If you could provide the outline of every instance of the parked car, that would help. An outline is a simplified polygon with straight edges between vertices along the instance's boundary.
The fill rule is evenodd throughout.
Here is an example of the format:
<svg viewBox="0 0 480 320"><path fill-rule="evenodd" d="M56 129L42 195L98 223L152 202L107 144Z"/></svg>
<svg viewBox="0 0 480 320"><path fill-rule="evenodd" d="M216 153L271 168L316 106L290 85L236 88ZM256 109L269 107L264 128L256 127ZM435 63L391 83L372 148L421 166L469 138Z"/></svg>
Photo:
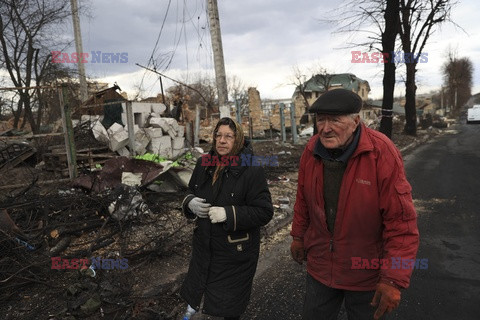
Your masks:
<svg viewBox="0 0 480 320"><path fill-rule="evenodd" d="M467 110L467 124L476 123L480 123L480 105L478 104Z"/></svg>

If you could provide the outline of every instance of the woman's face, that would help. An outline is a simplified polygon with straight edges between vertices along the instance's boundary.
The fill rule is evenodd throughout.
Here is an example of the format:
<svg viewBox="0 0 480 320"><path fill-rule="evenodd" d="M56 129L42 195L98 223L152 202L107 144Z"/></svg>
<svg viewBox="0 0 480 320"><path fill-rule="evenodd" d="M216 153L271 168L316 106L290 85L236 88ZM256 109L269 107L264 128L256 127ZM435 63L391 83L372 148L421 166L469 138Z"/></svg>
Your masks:
<svg viewBox="0 0 480 320"><path fill-rule="evenodd" d="M216 145L215 145L217 152L220 156L223 156L229 154L232 150L234 145L235 139L235 134L233 130L227 125L220 125L217 132L215 137L216 139Z"/></svg>

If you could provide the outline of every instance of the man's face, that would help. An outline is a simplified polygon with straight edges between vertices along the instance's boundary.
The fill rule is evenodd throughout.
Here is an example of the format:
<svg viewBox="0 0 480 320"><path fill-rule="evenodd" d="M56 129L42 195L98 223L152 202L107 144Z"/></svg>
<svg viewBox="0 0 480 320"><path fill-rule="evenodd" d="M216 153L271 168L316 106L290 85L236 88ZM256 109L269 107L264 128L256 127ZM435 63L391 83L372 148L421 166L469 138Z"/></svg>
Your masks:
<svg viewBox="0 0 480 320"><path fill-rule="evenodd" d="M353 134L361 121L358 114L353 117L350 115L335 115L317 114L316 117L318 133L320 137L321 142L325 148L329 149L342 148L348 145L353 139Z"/></svg>

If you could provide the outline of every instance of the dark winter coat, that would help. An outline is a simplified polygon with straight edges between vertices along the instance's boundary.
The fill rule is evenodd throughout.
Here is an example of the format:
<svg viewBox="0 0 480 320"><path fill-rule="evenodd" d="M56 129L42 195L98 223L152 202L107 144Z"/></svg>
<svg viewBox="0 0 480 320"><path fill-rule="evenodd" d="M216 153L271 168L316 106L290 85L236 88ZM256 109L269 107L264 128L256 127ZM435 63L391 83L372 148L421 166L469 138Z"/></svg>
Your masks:
<svg viewBox="0 0 480 320"><path fill-rule="evenodd" d="M187 276L182 286L180 294L192 307L198 311L202 296L204 296L203 313L215 316L231 317L240 315L244 312L249 301L253 279L256 269L259 254L260 234L260 227L268 223L273 215L273 208L270 194L262 166L255 166L229 165L223 171L220 180L212 187L212 178L216 167L202 167L200 158L196 165L189 183L190 195L186 197L182 205L184 214L189 218L197 217L188 209L188 202L194 197L203 198L213 206L225 207L227 217L225 222L212 224L208 218L196 218L193 239L193 248L192 255ZM241 152L244 156L253 154L248 142Z"/></svg>

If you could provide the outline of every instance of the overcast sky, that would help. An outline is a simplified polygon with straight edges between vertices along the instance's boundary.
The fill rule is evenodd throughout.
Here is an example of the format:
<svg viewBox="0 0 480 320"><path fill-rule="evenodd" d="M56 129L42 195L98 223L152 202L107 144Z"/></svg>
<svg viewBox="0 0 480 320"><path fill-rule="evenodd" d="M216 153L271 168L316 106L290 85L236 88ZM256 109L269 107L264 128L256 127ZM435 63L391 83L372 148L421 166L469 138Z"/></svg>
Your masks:
<svg viewBox="0 0 480 320"><path fill-rule="evenodd" d="M345 36L333 33L337 27L321 20L332 16L338 2L318 0L218 0L224 54L227 77L236 76L247 86L257 87L262 98L291 98L294 88L292 84L293 66L299 66L309 76L308 70L320 65L333 73L352 73L369 82L371 87L370 98L381 98L382 92L381 86L383 65L374 63L351 63L353 49L364 52L365 48L342 49L347 41ZM152 52L157 70L180 81L191 82L200 75L214 76L212 51L206 15L206 0L108 0L80 0L81 4L90 6L90 16L81 16L81 23L84 52L96 51L128 54L128 63L86 63L88 77L111 83L116 82L132 99L139 86L143 89L143 96L153 96L159 93L160 87L157 76L140 68L134 64L148 65ZM459 1L452 11L452 20L459 24L465 32L448 23L437 29L424 50L428 55L428 63L418 63L417 84L419 94L440 88L442 82L441 67L445 60L448 47L455 49L459 57L468 57L474 64L474 93L480 92L480 28L478 14L480 7L478 0ZM398 83L395 96L403 95L405 91L403 83ZM70 30L65 30L66 37L73 37ZM173 83L165 80L164 86L168 87ZM404 66L400 65L398 70L403 74ZM67 52L75 52L72 46ZM396 80L402 81L399 73Z"/></svg>

